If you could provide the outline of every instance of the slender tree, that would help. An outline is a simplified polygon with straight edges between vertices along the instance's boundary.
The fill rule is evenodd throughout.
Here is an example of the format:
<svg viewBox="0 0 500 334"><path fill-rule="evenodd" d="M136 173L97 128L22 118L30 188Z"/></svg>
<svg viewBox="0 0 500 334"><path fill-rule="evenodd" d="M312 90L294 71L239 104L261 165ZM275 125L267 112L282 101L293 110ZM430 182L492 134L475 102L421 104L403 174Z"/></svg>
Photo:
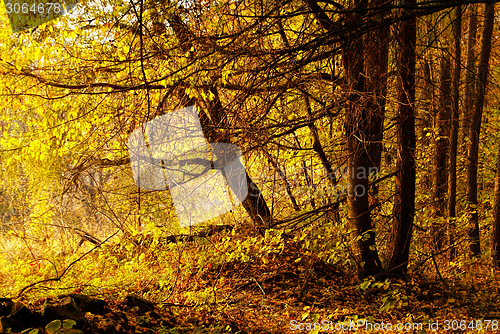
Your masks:
<svg viewBox="0 0 500 334"><path fill-rule="evenodd" d="M454 238L455 230L456 204L457 178L457 168L456 170L457 161L459 114L460 91L459 90L460 84L461 62L461 42L462 20L462 6L457 6L454 11L453 31L455 51L454 52L454 65L452 83L452 103L451 118L449 160L448 185L448 205L449 229L448 234L449 238L449 242L451 246L450 251L450 260L454 260L455 256Z"/></svg>
<svg viewBox="0 0 500 334"><path fill-rule="evenodd" d="M500 267L500 144L498 150L496 167L495 182L493 217L492 229L491 240L491 253L493 264L498 267Z"/></svg>
<svg viewBox="0 0 500 334"><path fill-rule="evenodd" d="M435 110L436 106L436 86L434 79L434 66L430 67L434 62L434 50L436 47L435 29L436 31L435 15L430 15L422 18L423 26L425 27L423 39L421 38L422 42L425 43L424 51L422 55L421 78L421 92L418 99L419 105L415 112L419 136L424 146L429 146L432 137L430 136L433 124L432 121L436 112ZM431 189L431 175L427 174L423 180L427 188Z"/></svg>
<svg viewBox="0 0 500 334"><path fill-rule="evenodd" d="M482 37L482 44L478 69L478 76L477 89L475 93L475 105L474 112L472 116L470 136L471 141L468 149L467 166L467 184L466 195L468 203L469 223L469 231L470 245L469 250L472 256L479 256L481 251L480 244L480 236L477 205L478 203L478 193L477 178L478 164L479 142L480 133L487 81L489 62L491 50L491 42L494 20L494 3L487 3L485 6L485 22Z"/></svg>
<svg viewBox="0 0 500 334"><path fill-rule="evenodd" d="M370 130L372 139L368 144L369 155L373 159L370 165L379 171L380 167L383 145L385 111L387 90L387 80L388 58L390 30L390 26L383 23L386 16L386 11L379 11L370 22L370 32L366 34L365 41L366 49L370 51L366 53L366 58L365 62L367 86L367 92L370 92L372 98L367 100L367 108L372 111L370 115L370 122L371 126ZM373 0L369 2L370 8L376 8L388 3L384 0ZM377 200L378 187L376 185L372 187L372 194L375 204Z"/></svg>
<svg viewBox="0 0 500 334"><path fill-rule="evenodd" d="M442 218L446 216L446 201L445 194L447 190L448 173L447 166L447 161L449 141L450 125L449 127L450 109L451 69L450 66L449 56L446 52L441 56L440 67L440 79L439 106L435 120L435 126L437 130L436 147L434 159L434 216L437 218ZM441 249L443 245L445 233L445 227L441 219L436 219L432 226L433 231L434 245L437 250Z"/></svg>
<svg viewBox="0 0 500 334"><path fill-rule="evenodd" d="M469 4L470 14L468 24L467 51L466 62L465 87L464 96L465 100L464 104L462 126L462 135L460 136L465 143L470 134L471 117L474 107L476 76L477 75L476 71L475 62L476 58L475 53L477 30L478 4Z"/></svg>

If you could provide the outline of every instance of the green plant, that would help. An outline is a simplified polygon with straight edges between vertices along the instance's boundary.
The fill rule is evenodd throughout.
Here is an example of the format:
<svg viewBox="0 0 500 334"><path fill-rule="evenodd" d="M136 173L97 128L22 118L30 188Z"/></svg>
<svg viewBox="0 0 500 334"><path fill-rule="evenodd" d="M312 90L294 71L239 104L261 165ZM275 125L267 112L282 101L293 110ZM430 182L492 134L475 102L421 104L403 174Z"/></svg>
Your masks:
<svg viewBox="0 0 500 334"><path fill-rule="evenodd" d="M67 333L70 334L79 334L84 333L81 331L73 328L76 324L77 323L73 320L71 319L67 319L62 321L60 320L54 320L48 324L47 324L45 328L48 333L51 334Z"/></svg>

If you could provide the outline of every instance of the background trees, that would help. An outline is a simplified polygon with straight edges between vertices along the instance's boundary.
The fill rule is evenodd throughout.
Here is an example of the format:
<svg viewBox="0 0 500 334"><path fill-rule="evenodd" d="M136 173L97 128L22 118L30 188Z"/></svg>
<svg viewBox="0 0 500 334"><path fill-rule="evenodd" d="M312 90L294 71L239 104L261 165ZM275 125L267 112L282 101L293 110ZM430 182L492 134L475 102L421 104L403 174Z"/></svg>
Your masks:
<svg viewBox="0 0 500 334"><path fill-rule="evenodd" d="M479 150L479 138L481 126L488 72L491 49L491 40L493 28L494 14L494 3L485 4L485 20L482 38L482 44L478 69L478 80L475 95L475 107L472 115L470 135L471 140L468 152L467 161L467 200L470 207L470 221L469 219L470 229L469 234L471 239L470 252L475 256L480 255L480 242L477 203L477 169Z"/></svg>

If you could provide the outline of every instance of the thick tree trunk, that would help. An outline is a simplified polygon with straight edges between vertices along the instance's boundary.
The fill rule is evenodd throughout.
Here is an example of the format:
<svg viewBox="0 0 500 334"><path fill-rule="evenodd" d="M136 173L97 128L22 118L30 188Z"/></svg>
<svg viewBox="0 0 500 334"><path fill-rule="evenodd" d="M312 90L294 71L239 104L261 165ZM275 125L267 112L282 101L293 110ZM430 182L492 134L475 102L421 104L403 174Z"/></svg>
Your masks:
<svg viewBox="0 0 500 334"><path fill-rule="evenodd" d="M413 222L415 211L415 122L415 67L416 55L415 51L416 43L416 21L413 17L401 22L398 33L399 50L398 69L398 89L397 93L399 102L397 116L398 122L397 127L398 149L396 179L396 190L394 204L394 231L390 246L389 261L387 273L392 276L406 276L413 226ZM403 5L415 6L416 0L403 0ZM407 9L402 9L404 15Z"/></svg>
<svg viewBox="0 0 500 334"><path fill-rule="evenodd" d="M462 125L462 129L461 140L466 144L470 134L471 121L471 117L474 107L476 74L475 59L475 51L477 31L477 25L478 9L477 4L470 4L470 15L468 23L467 55L466 64L465 84L464 99L465 97Z"/></svg>
<svg viewBox="0 0 500 334"><path fill-rule="evenodd" d="M491 50L491 42L494 20L494 3L489 3L485 5L485 21L482 38L483 40L478 68L478 81L475 102L475 109L472 116L470 136L470 144L468 152L467 165L467 199L469 207L469 232L470 244L469 250L472 256L479 256L481 251L480 244L480 238L478 216L477 208L478 200L477 182L478 160L479 142L483 108L484 104L487 81L489 62Z"/></svg>
<svg viewBox="0 0 500 334"><path fill-rule="evenodd" d="M219 142L224 143L231 143L231 139L225 111L220 99L218 91L213 85L210 90L214 98L211 102L204 102L205 108L211 116L211 121L204 112L200 114L200 120L205 136L209 142L215 143ZM253 181L245 169L247 184L247 195L242 204L256 227L257 227L262 234L265 229L272 227L272 217L271 212L258 186ZM213 130L220 128L223 130Z"/></svg>
<svg viewBox="0 0 500 334"><path fill-rule="evenodd" d="M215 98L211 101L206 101L198 100L196 103L203 106L206 112L201 112L199 116L201 125L205 136L209 142L216 143L216 142L231 143L231 138L225 110L220 99L216 86L211 86L205 89ZM247 196L241 203L257 228L261 231L272 226L272 216L268 206L259 188L253 181L245 169L247 184ZM192 42L190 38L192 35L188 28L183 22L179 15L172 14L169 23L182 45L183 52L187 52L191 48ZM194 101L186 98L185 90L181 88L178 91L178 95L184 100L191 106ZM206 113L211 114L209 118Z"/></svg>
<svg viewBox="0 0 500 334"><path fill-rule="evenodd" d="M243 200L242 204L252 220L254 224L262 233L264 229L272 227L272 220L271 213L264 199L260 190L247 173L246 175L247 179L248 193L247 197Z"/></svg>
<svg viewBox="0 0 500 334"><path fill-rule="evenodd" d="M440 91L439 108L435 120L437 130L436 147L434 161L434 218L445 218L446 204L445 194L447 190L447 183L448 177L447 172L447 159L449 144L449 136L450 130L449 121L450 117L451 71L450 62L447 55L441 56L440 77ZM438 219L432 224L432 229L435 249L440 250L443 246L445 235L445 226L442 219Z"/></svg>
<svg viewBox="0 0 500 334"><path fill-rule="evenodd" d="M454 55L455 61L452 82L452 97L453 101L451 117L450 140L449 166L448 181L448 211L449 223L448 238L450 246L450 251L449 256L451 262L455 259L456 251L456 247L453 247L454 243L456 208L457 169L456 169L458 142L459 97L460 99L459 91L461 64L461 55L462 7L458 5L455 9L453 28L455 49Z"/></svg>
<svg viewBox="0 0 500 334"><path fill-rule="evenodd" d="M349 40L342 52L348 88L348 103L345 128L346 129L347 149L349 156L347 198L348 217L353 238L356 242L361 261L358 275L362 277L379 274L382 268L375 244L375 235L372 224L369 205L368 186L369 169L372 164L372 160L368 152L367 142L371 142L371 110L367 109L363 94L366 90L366 85L364 69L364 45L363 38ZM362 1L355 0L353 7L356 11L349 17L352 23L359 17L355 12L367 5Z"/></svg>
<svg viewBox="0 0 500 334"><path fill-rule="evenodd" d="M375 245L375 233L373 229L370 213L368 190L368 181L370 167L376 159L370 155L367 144L373 141L373 132L370 118L372 110L369 110L363 96L366 91L366 76L364 70L365 45L363 37L359 38L352 38L347 41L342 51L342 55L345 71L348 101L345 130L346 130L347 148L349 154L348 179L348 196L347 201L348 217L352 232L352 236L356 243L357 252L360 257L358 276L363 277L380 274L381 270L381 265ZM306 2L321 25L325 30L330 31L334 29L334 24L315 0L307 0ZM359 13L366 8L366 1L353 0L351 6L353 10L347 20L352 23L360 18Z"/></svg>

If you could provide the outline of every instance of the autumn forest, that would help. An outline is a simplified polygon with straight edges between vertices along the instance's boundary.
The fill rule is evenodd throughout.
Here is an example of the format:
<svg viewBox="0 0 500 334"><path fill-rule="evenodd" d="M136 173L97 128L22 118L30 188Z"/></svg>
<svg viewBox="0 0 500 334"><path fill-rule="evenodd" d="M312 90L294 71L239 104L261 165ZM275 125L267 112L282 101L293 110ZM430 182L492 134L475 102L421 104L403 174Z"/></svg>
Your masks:
<svg viewBox="0 0 500 334"><path fill-rule="evenodd" d="M349 333L423 333L440 332L495 333L500 328L500 8L495 1L401 0L96 0L66 1L4 0L0 15L0 333Z"/></svg>

